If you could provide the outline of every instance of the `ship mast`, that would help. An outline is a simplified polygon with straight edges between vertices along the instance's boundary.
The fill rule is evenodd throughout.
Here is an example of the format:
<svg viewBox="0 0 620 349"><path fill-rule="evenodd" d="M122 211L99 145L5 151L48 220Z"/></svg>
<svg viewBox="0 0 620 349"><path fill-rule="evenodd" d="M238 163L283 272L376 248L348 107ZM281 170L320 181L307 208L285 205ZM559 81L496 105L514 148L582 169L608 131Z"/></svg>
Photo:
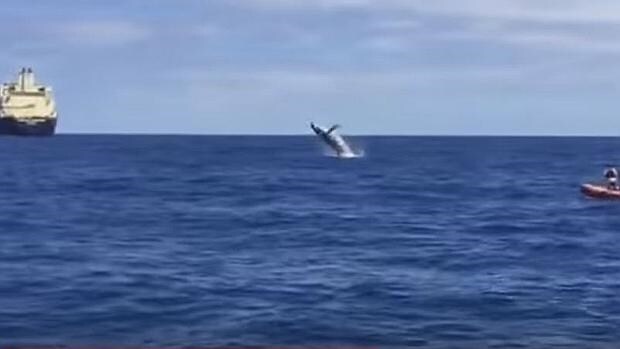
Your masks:
<svg viewBox="0 0 620 349"><path fill-rule="evenodd" d="M25 92L31 90L35 88L35 83L34 74L32 70L32 68L22 68L22 69L19 74L18 79L18 87L20 91Z"/></svg>

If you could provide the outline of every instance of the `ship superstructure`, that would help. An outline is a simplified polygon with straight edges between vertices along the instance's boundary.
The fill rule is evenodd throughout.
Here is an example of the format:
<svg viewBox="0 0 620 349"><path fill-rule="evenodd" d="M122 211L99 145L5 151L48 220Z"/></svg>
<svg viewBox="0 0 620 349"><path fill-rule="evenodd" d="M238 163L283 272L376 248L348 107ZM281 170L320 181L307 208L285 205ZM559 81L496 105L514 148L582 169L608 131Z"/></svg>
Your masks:
<svg viewBox="0 0 620 349"><path fill-rule="evenodd" d="M6 83L0 86L0 134L7 135L18 135L49 136L54 134L57 122L57 114L55 100L53 96L51 87L37 84L35 80L34 74L31 68L23 68L20 72L16 82Z"/></svg>

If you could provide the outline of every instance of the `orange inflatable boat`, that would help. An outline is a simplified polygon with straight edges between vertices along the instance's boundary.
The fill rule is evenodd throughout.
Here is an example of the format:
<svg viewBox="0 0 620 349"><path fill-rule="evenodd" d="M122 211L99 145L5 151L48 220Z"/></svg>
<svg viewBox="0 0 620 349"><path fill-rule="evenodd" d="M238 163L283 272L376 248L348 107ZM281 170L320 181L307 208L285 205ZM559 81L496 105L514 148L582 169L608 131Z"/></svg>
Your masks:
<svg viewBox="0 0 620 349"><path fill-rule="evenodd" d="M607 187L602 185L588 184L583 184L581 187L581 192L585 195L589 197L601 199L620 199L620 190L612 190Z"/></svg>

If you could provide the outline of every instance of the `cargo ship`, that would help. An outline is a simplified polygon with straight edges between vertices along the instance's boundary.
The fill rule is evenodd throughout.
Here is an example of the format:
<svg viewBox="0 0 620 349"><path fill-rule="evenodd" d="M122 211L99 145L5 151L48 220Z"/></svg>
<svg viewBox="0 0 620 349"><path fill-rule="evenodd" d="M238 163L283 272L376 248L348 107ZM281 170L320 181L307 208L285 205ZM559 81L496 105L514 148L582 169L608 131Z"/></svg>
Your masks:
<svg viewBox="0 0 620 349"><path fill-rule="evenodd" d="M53 96L51 87L37 84L34 77L34 74L31 68L23 68L20 72L16 82L6 83L0 86L0 135L35 136L50 136L55 134L57 119L57 114L55 100Z"/></svg>

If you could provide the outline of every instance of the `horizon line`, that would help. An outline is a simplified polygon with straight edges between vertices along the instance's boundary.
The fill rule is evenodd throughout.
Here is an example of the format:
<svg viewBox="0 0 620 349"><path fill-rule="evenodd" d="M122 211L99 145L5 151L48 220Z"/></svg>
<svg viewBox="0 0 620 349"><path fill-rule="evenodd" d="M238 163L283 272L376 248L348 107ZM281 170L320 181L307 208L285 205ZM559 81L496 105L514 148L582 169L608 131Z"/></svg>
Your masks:
<svg viewBox="0 0 620 349"><path fill-rule="evenodd" d="M202 136L211 137L305 137L316 137L311 133L177 133L173 132L169 133L129 132L56 132L55 136L193 136L198 137ZM527 137L550 138L619 138L620 134L615 135L609 134L532 134L443 134L439 133L435 134L418 134L412 133L408 134L402 133L353 133L349 134L342 134L342 136L349 137L481 137L485 137L489 138L494 137L506 137L523 138Z"/></svg>

